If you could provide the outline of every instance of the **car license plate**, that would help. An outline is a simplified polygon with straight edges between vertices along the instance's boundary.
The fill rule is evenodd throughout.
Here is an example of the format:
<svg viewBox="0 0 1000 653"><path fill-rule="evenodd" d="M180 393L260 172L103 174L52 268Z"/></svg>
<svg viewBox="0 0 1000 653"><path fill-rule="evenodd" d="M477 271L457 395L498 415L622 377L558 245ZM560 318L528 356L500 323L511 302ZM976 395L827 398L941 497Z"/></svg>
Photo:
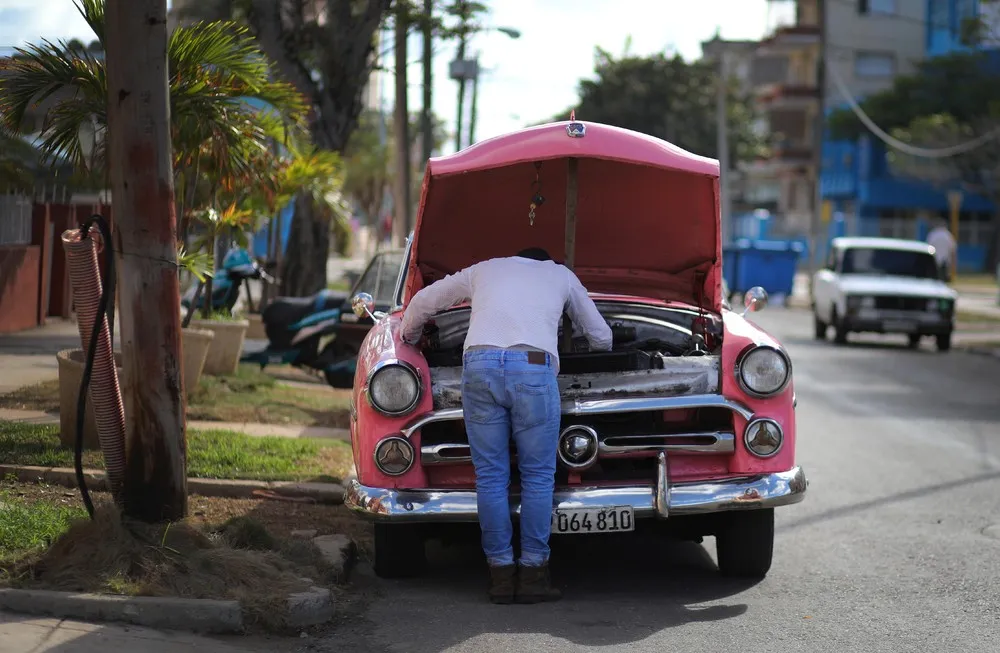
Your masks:
<svg viewBox="0 0 1000 653"><path fill-rule="evenodd" d="M552 532L560 534L582 534L624 532L634 530L633 510L631 506L618 506L603 508L565 509L554 510L552 522Z"/></svg>
<svg viewBox="0 0 1000 653"><path fill-rule="evenodd" d="M900 332L911 332L916 330L916 322L908 321L892 320L894 321L887 321L882 324L885 331Z"/></svg>

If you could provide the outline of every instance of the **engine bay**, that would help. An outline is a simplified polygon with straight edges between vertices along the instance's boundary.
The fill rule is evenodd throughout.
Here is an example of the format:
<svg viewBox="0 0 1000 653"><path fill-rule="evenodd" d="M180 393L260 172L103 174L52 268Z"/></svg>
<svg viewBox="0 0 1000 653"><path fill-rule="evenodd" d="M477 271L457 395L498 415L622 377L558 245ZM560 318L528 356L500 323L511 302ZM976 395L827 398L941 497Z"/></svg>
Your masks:
<svg viewBox="0 0 1000 653"><path fill-rule="evenodd" d="M563 332L569 322L565 315L559 330L560 353L560 375L588 374L663 369L665 359L674 357L718 355L722 342L722 322L719 316L692 308L667 307L621 302L597 302L598 309L611 327L613 338L612 351L591 351L587 339L575 331L569 348L564 348ZM432 368L460 367L469 320L470 309L466 307L449 310L439 314L425 327L423 353Z"/></svg>

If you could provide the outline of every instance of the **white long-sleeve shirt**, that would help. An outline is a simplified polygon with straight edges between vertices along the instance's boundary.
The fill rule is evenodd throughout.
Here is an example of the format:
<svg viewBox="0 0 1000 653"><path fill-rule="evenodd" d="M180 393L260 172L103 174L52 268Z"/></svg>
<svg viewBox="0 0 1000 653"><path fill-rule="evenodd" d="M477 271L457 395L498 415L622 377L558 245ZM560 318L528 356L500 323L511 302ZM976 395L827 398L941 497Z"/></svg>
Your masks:
<svg viewBox="0 0 1000 653"><path fill-rule="evenodd" d="M935 248L935 258L938 265L940 266L950 262L955 255L956 247L955 241L949 230L943 227L935 227L928 235L927 242Z"/></svg>
<svg viewBox="0 0 1000 653"><path fill-rule="evenodd" d="M435 314L463 301L471 302L471 316L464 347L483 346L503 348L522 346L543 350L558 358L558 327L564 310L594 350L610 350L612 345L612 331L576 275L566 267L551 261L541 261L515 256L487 260L459 271L427 286L414 295L405 311L401 324L402 338L407 342L416 342L421 336L423 325Z"/></svg>

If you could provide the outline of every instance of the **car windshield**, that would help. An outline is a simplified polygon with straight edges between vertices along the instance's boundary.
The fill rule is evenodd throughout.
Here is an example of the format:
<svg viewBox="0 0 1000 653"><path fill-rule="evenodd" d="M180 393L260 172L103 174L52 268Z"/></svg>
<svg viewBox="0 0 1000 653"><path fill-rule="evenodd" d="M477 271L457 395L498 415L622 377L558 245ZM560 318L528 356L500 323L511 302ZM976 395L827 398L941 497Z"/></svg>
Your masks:
<svg viewBox="0 0 1000 653"><path fill-rule="evenodd" d="M353 293L366 292L371 294L377 306L385 306L391 304L400 267L402 263L403 253L392 251L378 254L374 257L362 276L357 283Z"/></svg>
<svg viewBox="0 0 1000 653"><path fill-rule="evenodd" d="M923 252L892 249L866 248L850 248L845 250L843 257L842 274L865 274L903 276L930 279L939 277L934 258L931 254Z"/></svg>

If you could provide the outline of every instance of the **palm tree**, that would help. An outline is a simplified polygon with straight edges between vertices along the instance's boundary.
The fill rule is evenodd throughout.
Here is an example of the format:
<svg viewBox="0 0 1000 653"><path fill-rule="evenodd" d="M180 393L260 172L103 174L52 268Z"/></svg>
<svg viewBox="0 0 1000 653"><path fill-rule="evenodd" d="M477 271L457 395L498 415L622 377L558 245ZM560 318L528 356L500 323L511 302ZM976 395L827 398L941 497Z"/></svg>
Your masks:
<svg viewBox="0 0 1000 653"><path fill-rule="evenodd" d="M177 28L169 39L167 51L173 147L182 220L186 214L185 201L192 198L202 156L207 152L219 169L235 174L250 170L254 156L267 151L278 125L291 130L304 129L306 105L301 95L288 83L274 81L270 61L261 53L246 28L228 20ZM17 135L28 108L51 97L56 102L46 115L40 137L40 149L44 162L64 157L81 171L106 171L107 86L106 65L102 54L105 43L105 0L75 0L74 4L97 36L90 48L48 41L18 49L7 65L7 74L0 79L0 132ZM80 135L86 126L96 124L98 135L89 154ZM270 107L270 112L251 106L248 100Z"/></svg>

